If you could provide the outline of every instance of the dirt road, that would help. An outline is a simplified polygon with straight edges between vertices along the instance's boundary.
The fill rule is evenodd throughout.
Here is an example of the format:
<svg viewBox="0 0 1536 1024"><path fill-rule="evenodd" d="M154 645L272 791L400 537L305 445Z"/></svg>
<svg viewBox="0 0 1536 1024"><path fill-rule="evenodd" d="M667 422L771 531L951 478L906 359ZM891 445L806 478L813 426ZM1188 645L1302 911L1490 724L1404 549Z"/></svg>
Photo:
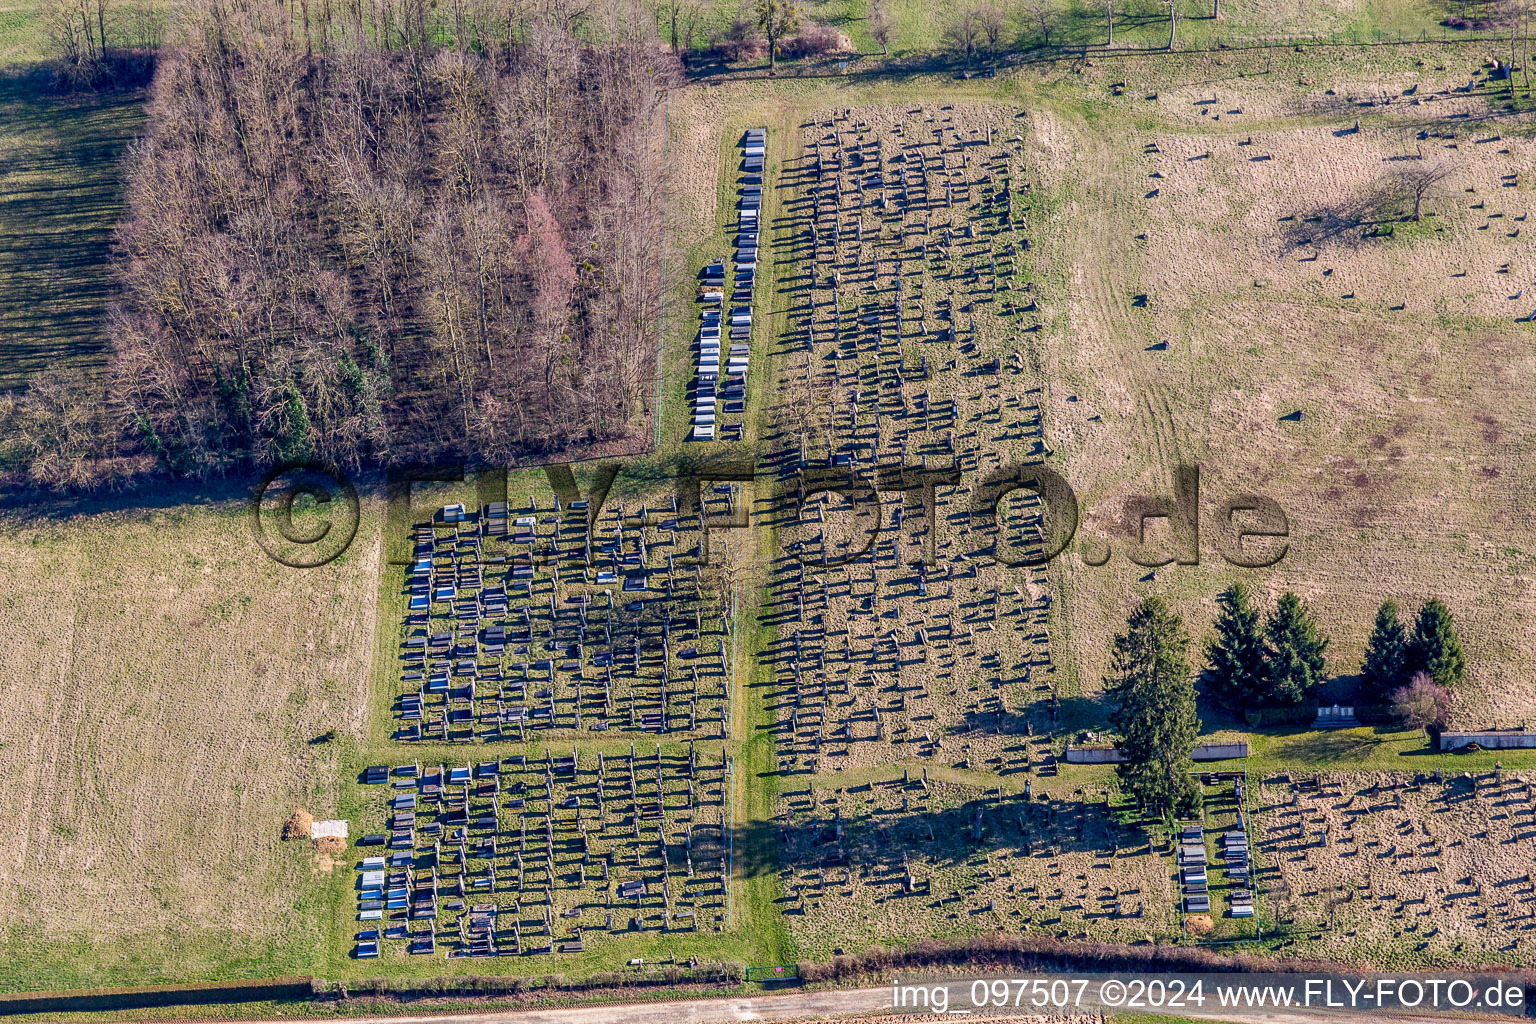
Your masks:
<svg viewBox="0 0 1536 1024"><path fill-rule="evenodd" d="M750 1021L814 1020L881 1013L891 1008L891 988L883 986L857 989L723 998L710 998L634 1004L602 1005L535 1010L506 1010L481 1013L434 1015L408 1015L370 1018L370 1024L720 1024ZM1179 1017L1243 1024L1329 1024L1340 1019L1338 1012L1298 1009L1251 1011L1180 1009ZM1428 1024L1435 1016L1382 1012L1359 1015L1360 1024ZM978 1018L995 1021L1058 1019L1097 1020L1092 1014L1060 1018L997 1014ZM1512 1020L1508 1016L1458 1017L1454 1020ZM890 1020L917 1019L904 1012L890 1016Z"/></svg>

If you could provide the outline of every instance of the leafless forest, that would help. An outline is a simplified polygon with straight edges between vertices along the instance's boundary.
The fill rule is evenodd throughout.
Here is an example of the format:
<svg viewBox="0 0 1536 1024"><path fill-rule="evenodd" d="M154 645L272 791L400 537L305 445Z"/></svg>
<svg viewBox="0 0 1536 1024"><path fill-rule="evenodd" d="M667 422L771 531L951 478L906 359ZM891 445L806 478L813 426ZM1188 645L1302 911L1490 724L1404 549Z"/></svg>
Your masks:
<svg viewBox="0 0 1536 1024"><path fill-rule="evenodd" d="M42 437L32 476L82 482L83 465L154 461L180 474L206 475L242 465L314 457L349 465L454 456L509 460L621 437L643 427L653 393L660 295L663 102L676 68L643 19L611 4L574 11L547 0L531 4L378 0L344 8L327 1L191 0L169 26L153 88L148 131L133 153L126 215L117 232L116 272L122 292L110 315L114 360L104 404L115 417L115 440Z"/></svg>

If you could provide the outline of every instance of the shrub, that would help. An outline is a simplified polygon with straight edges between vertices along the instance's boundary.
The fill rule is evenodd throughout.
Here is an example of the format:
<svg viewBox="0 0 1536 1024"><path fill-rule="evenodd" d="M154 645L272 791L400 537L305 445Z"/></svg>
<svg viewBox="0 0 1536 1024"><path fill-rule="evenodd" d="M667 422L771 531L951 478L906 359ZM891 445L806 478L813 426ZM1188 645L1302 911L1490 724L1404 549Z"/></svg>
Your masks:
<svg viewBox="0 0 1536 1024"><path fill-rule="evenodd" d="M1504 26L1505 22L1498 20L1482 18L1470 18L1453 16L1442 20L1439 24L1453 29L1481 31Z"/></svg>
<svg viewBox="0 0 1536 1024"><path fill-rule="evenodd" d="M782 56L792 59L833 54L854 53L855 49L849 37L830 26L808 21L796 35L783 41L780 48Z"/></svg>
<svg viewBox="0 0 1536 1024"><path fill-rule="evenodd" d="M730 62L739 62L760 59L767 55L767 40L758 34L756 23L743 17L737 17L728 28L711 43L708 52L710 56Z"/></svg>
<svg viewBox="0 0 1536 1024"><path fill-rule="evenodd" d="M1453 708L1455 698L1453 692L1433 680L1426 672L1420 671L1414 675L1408 685L1400 688L1393 693L1392 704L1395 714L1406 727L1422 729L1428 734L1435 733L1444 728Z"/></svg>

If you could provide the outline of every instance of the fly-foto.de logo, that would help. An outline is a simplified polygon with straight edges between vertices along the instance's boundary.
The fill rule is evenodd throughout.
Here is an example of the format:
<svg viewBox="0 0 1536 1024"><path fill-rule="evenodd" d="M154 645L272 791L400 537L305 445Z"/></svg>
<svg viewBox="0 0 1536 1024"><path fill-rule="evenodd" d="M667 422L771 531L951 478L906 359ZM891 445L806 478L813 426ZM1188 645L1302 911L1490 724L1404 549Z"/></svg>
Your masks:
<svg viewBox="0 0 1536 1024"><path fill-rule="evenodd" d="M1126 560L1151 569L1169 564L1198 565L1204 543L1231 565L1255 569L1277 564L1289 550L1289 520L1280 502L1261 494L1236 494L1221 500L1209 515L1209 528L1203 538L1200 469L1195 464L1176 467L1171 495L1133 495L1123 501L1126 540L1122 544ZM1085 566L1103 566L1113 558L1114 544L1106 538L1077 537L1083 511L1074 489L1062 475L1039 463L1009 466L986 475L969 490L968 526L991 527L996 536L984 554L1009 567L1041 566L1073 551ZM796 481L799 518L804 519L809 502L828 491L842 498L843 515L863 518L857 529L863 543L829 544L825 532L814 542L794 541L792 554L808 564L835 566L855 560L871 552L885 531L882 497L894 491L915 497L930 524L946 521L939 514L939 488L961 488L964 482L958 469L898 466L860 473L836 467L803 470ZM998 526L1003 503L1016 495L1028 514L1016 540ZM928 528L912 564L935 565L939 559L940 531ZM1166 539L1149 542L1149 531L1160 522ZM893 526L900 529L904 518L900 512Z"/></svg>
<svg viewBox="0 0 1536 1024"><path fill-rule="evenodd" d="M1086 514L1072 486L1061 474L1041 464L1018 464L975 476L955 467L889 464L866 469L845 465L804 466L787 473L763 469L766 461L746 457L660 472L654 462L602 462L583 468L583 483L569 463L542 467L545 489L553 494L540 509L532 498L509 502L508 471L494 467L468 472L463 464L393 469L387 481L387 534L393 564L407 564L410 526L424 514L413 493L416 485L468 484L481 508L499 503L542 514L558 513L585 527L588 551L608 516L607 529L639 530L649 527L698 531L697 546L678 560L709 564L712 537L774 525L779 554L818 567L845 565L869 554L882 539L891 539L907 564L936 566L957 534L988 537L979 553L1010 567L1040 566L1066 555L1088 566L1106 566L1118 553L1136 566L1195 565L1210 552L1237 567L1260 568L1277 564L1289 551L1290 521L1280 502L1262 494L1238 493L1213 501L1201 492L1201 470L1196 464L1175 467L1171 493L1133 495L1120 500L1118 539L1079 535ZM531 545L514 556L520 562L542 564L568 557L569 551ZM611 502L614 492L644 492L646 501ZM304 532L290 527L280 535L290 549ZM285 564L324 564L284 551ZM1005 504L1023 514L1005 529ZM315 543L333 546L338 537L317 532ZM902 545L903 534L918 541Z"/></svg>
<svg viewBox="0 0 1536 1024"><path fill-rule="evenodd" d="M737 459L660 474L652 464L601 463L589 468L584 488L569 463L542 467L555 510L584 522L590 544L617 480L628 472L643 475L647 490L664 501L627 506L618 523L624 530L656 526L698 530L697 552L684 560L709 564L712 535L760 528L771 513L782 552L808 566L835 567L866 557L885 536L895 542L918 521L926 523L905 551L907 564L933 566L940 561L944 537L953 535L958 503L961 528L992 535L980 553L1010 567L1040 566L1068 554L1087 566L1105 566L1119 553L1136 566L1197 565L1208 550L1235 567L1260 568L1277 564L1289 551L1290 521L1280 502L1262 494L1240 493L1203 505L1198 465L1176 466L1171 494L1136 494L1122 500L1120 540L1078 535L1084 511L1069 481L1043 464L1020 464L992 471L969 485L959 467L888 465L865 469L843 466L806 466L788 474L764 473L758 460ZM358 489L333 466L308 465L280 467L261 478L251 499L252 520L258 544L276 561L295 568L313 568L330 563L348 548L359 526ZM464 464L392 469L387 477L387 538L401 544L418 516L413 497L414 485L472 482L482 504L508 501L508 470L493 468L467 473ZM561 552L532 547L516 557L536 565L560 558ZM1004 529L1001 517L1005 502L1024 510L1020 529ZM710 508L710 498L724 493L724 512ZM769 496L766 508L748 497L748 490ZM401 548L389 561L406 564L409 552ZM887 499L899 494L903 498L889 511ZM295 513L300 500L307 514Z"/></svg>

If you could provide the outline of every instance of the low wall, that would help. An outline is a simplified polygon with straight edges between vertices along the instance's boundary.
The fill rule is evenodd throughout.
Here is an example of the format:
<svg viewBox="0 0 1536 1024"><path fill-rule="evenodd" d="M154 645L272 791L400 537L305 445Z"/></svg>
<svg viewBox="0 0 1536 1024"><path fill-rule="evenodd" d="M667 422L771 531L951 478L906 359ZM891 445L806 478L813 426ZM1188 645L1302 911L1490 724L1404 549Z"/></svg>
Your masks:
<svg viewBox="0 0 1536 1024"><path fill-rule="evenodd" d="M1247 758L1249 751L1249 746L1247 740L1221 743L1209 743L1197 745L1192 752L1192 759L1196 761L1208 761Z"/></svg>
<svg viewBox="0 0 1536 1024"><path fill-rule="evenodd" d="M1485 749L1511 749L1536 748L1536 732L1520 730L1499 730L1480 732L1444 732L1440 734L1439 748L1442 752L1456 749L1474 743Z"/></svg>
<svg viewBox="0 0 1536 1024"><path fill-rule="evenodd" d="M1065 755L1066 763L1079 764L1121 764L1125 759L1116 747L1105 745L1090 745L1086 746L1068 746ZM1209 743L1197 745L1192 752L1192 759L1196 761L1211 761L1244 758L1248 756L1248 743L1243 741L1220 743Z"/></svg>
<svg viewBox="0 0 1536 1024"><path fill-rule="evenodd" d="M1120 763L1124 759L1115 747L1110 745L1080 746L1075 747L1069 745L1066 750L1065 757L1066 762L1074 764L1107 764Z"/></svg>

